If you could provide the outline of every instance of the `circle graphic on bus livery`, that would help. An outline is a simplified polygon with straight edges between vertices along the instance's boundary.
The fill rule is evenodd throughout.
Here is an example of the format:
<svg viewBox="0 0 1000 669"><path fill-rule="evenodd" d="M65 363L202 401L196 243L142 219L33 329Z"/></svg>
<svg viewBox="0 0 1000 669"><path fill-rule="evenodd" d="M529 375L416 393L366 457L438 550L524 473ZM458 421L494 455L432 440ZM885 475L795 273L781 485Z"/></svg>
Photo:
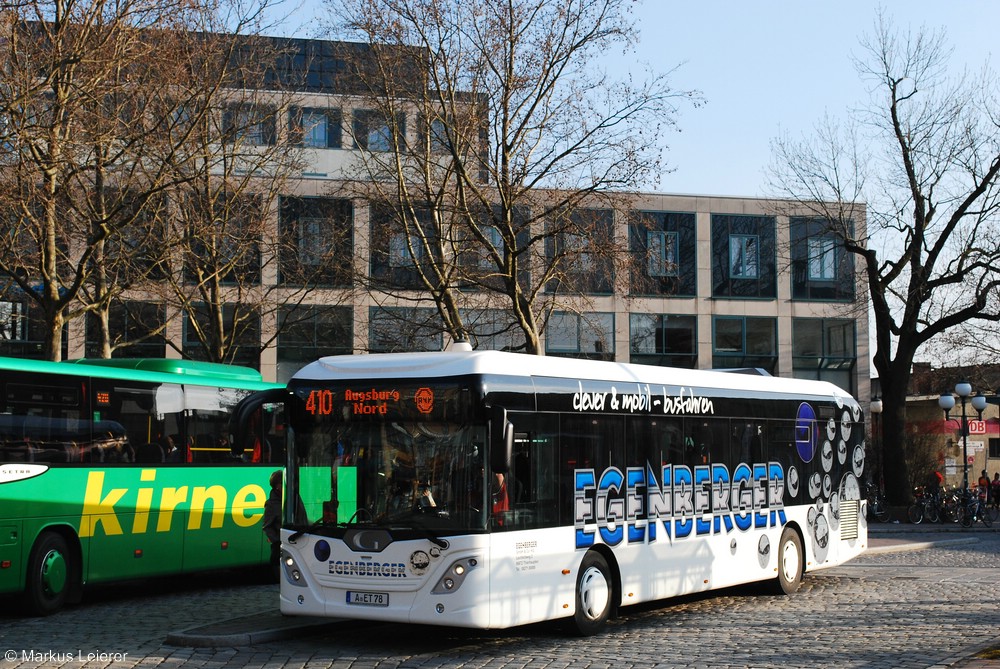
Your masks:
<svg viewBox="0 0 1000 669"><path fill-rule="evenodd" d="M840 496L843 500L854 501L861 499L859 480L851 473L847 473L843 477L840 488Z"/></svg>
<svg viewBox="0 0 1000 669"><path fill-rule="evenodd" d="M331 554L331 545L325 540L319 539L314 546L314 554L316 559L321 562L324 562L328 560Z"/></svg>
<svg viewBox="0 0 1000 669"><path fill-rule="evenodd" d="M803 402L799 406L797 411L795 429L795 441L798 454L804 462L811 462L815 454L817 438L816 419L816 412L810 404Z"/></svg>
<svg viewBox="0 0 1000 669"><path fill-rule="evenodd" d="M766 568L770 559L770 542L767 535L761 535L758 545L758 557L760 568Z"/></svg>
<svg viewBox="0 0 1000 669"><path fill-rule="evenodd" d="M824 514L817 514L812 525L812 536L814 540L814 550L816 558L820 563L825 562L829 550L830 530L829 524Z"/></svg>
<svg viewBox="0 0 1000 669"><path fill-rule="evenodd" d="M842 435L844 440L849 440L851 435L853 423L851 412L845 408L842 414L841 429Z"/></svg>
<svg viewBox="0 0 1000 669"><path fill-rule="evenodd" d="M821 461L822 467L825 472L829 472L832 468L833 464L833 447L830 441L826 440L823 443L821 454Z"/></svg>
<svg viewBox="0 0 1000 669"><path fill-rule="evenodd" d="M811 500L815 500L819 498L822 490L822 478L819 472L814 472L810 477L808 481L808 495Z"/></svg>
<svg viewBox="0 0 1000 669"><path fill-rule="evenodd" d="M865 456L864 449L864 444L862 443L855 447L852 459L852 466L854 473L857 477L861 476L864 469Z"/></svg>
<svg viewBox="0 0 1000 669"><path fill-rule="evenodd" d="M793 466L790 466L787 471L786 476L786 483L789 494L792 498L797 497L799 489L799 476L797 468Z"/></svg>
<svg viewBox="0 0 1000 669"><path fill-rule="evenodd" d="M421 550L416 550L411 555L409 561L411 572L417 575L422 575L426 570L430 563L430 559L427 553Z"/></svg>

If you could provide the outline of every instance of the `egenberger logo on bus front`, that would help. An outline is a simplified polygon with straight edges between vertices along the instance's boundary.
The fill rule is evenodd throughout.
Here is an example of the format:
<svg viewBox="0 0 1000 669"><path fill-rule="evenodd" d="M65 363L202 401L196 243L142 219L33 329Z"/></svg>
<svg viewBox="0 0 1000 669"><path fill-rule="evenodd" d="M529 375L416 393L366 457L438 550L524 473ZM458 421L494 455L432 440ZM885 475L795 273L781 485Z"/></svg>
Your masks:
<svg viewBox="0 0 1000 669"><path fill-rule="evenodd" d="M124 487L106 483L106 476L118 474L115 470L96 470L88 473L79 530L80 538L96 536L99 527L105 535L144 534L151 528L156 532L169 532L173 529L175 514L187 514L186 530L198 530L204 527L221 528L228 519L238 527L250 527L261 522L266 494L262 485L247 484L234 491L219 482L208 485L171 485L157 481L157 474L163 474L165 478L179 478L175 472L184 470L130 469L120 471L130 473L139 472L139 480ZM215 469L210 472L215 477L225 477L225 470ZM175 482L189 479L189 475Z"/></svg>
<svg viewBox="0 0 1000 669"><path fill-rule="evenodd" d="M594 469L577 469L574 473L574 508L577 549L593 546L598 532L603 543L614 546L622 542L640 543L657 541L657 527L662 527L668 538L683 538L692 534L701 535L784 525L786 521L784 506L785 473L779 462L749 464L741 463L732 472L723 464L701 465L692 468L680 465L663 465L659 474L648 462L645 467L628 467L624 474L618 467L608 467L597 477Z"/></svg>

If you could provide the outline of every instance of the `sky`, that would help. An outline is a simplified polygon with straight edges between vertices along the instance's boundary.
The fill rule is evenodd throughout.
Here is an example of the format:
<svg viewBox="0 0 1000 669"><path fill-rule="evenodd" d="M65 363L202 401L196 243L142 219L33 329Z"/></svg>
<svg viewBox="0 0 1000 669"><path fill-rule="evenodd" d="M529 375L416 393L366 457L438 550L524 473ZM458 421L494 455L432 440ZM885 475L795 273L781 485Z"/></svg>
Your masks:
<svg viewBox="0 0 1000 669"><path fill-rule="evenodd" d="M883 4L856 0L640 0L634 11L641 38L634 56L609 58L608 67L613 74L646 62L660 72L679 66L672 79L675 89L700 89L706 102L701 108L683 108L678 119L681 132L668 134L666 162L674 171L664 174L656 190L665 193L765 197L765 169L770 160L770 142L785 132L795 139L810 131L825 114L845 119L847 110L868 97L852 63L852 55L860 55L859 37L871 32L880 5L899 28L943 28L955 51L952 62L956 71L966 65L975 71L994 58L1000 62L1000 3L995 0L889 0ZM312 37L320 0L305 0L303 5L287 4L285 30L297 37Z"/></svg>
<svg viewBox="0 0 1000 669"><path fill-rule="evenodd" d="M795 138L811 134L815 125L825 114L845 119L848 110L869 98L851 57L861 55L860 36L872 33L879 4L865 1L716 0L688 1L645 0L638 10L641 39L638 56L649 63L683 63L675 76L676 87L701 89L707 103L702 108L684 110L679 121L681 132L669 138L668 161L676 170L662 178L659 191L670 193L752 196L767 196L764 173L771 157L770 142L784 132ZM1000 62L1000 2L981 0L899 0L882 5L887 16L900 28L945 29L948 42L956 49L952 61L956 72L966 65L974 71L995 59Z"/></svg>

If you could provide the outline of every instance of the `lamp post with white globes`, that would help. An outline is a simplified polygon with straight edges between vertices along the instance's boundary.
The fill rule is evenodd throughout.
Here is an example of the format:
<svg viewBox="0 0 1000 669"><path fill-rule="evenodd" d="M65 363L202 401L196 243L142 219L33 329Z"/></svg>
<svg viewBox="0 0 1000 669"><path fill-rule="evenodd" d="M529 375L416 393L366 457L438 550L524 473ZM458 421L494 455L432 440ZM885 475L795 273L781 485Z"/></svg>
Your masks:
<svg viewBox="0 0 1000 669"><path fill-rule="evenodd" d="M961 407L961 415L960 432L963 444L963 490L968 490L968 444L969 424L966 409L967 403L971 403L973 408L977 411L980 421L987 404L987 398L979 391L970 401L969 397L972 393L972 385L963 380L956 384L954 394L946 393L940 396L938 402L945 415L945 421L950 420L949 412L956 406L955 394L958 396Z"/></svg>

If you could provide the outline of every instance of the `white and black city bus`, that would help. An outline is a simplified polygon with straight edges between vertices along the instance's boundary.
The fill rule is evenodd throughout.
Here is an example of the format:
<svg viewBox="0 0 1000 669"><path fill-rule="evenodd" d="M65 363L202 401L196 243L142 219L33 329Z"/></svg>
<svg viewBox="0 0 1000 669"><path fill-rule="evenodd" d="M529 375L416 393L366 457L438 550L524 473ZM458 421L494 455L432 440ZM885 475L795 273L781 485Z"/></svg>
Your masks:
<svg viewBox="0 0 1000 669"><path fill-rule="evenodd" d="M583 634L595 633L622 606L755 581L771 581L786 594L797 590L804 572L842 563L864 551L867 537L859 484L864 465L864 426L859 405L850 395L830 383L726 372L691 370L478 351L328 357L306 366L282 390L288 422L280 607L283 613L488 628L500 628L565 617ZM275 400L274 391L260 395L256 402Z"/></svg>

